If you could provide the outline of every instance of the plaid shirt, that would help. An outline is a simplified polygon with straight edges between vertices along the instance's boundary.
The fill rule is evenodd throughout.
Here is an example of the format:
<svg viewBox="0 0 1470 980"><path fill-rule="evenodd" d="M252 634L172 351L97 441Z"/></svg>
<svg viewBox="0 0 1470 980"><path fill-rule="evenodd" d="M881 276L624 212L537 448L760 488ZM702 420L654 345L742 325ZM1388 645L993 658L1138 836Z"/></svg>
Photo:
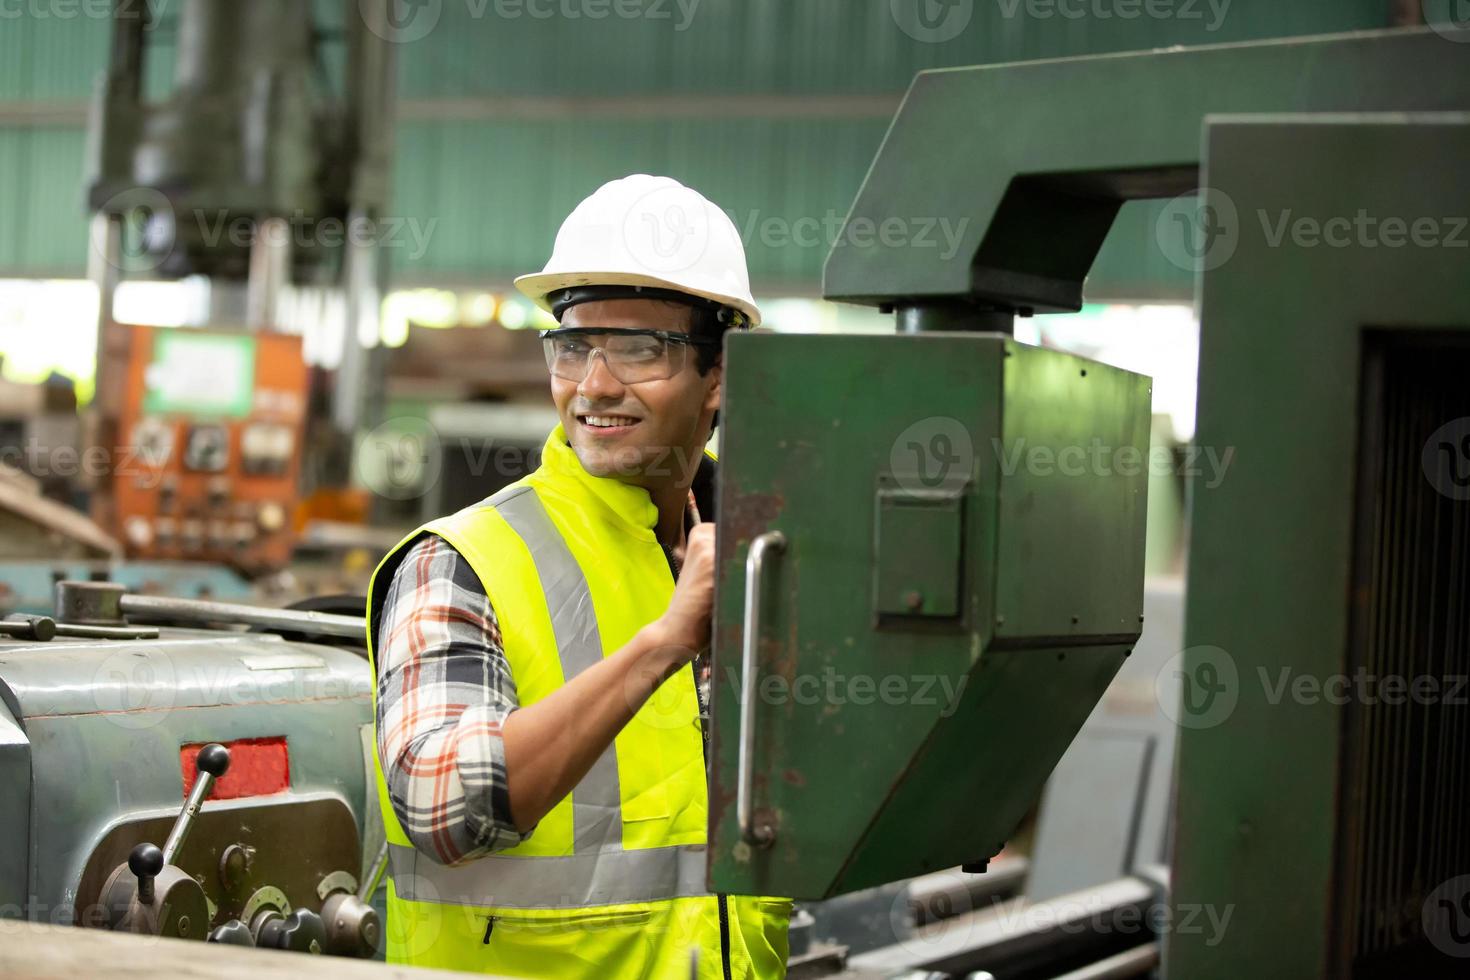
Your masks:
<svg viewBox="0 0 1470 980"><path fill-rule="evenodd" d="M470 565L446 540L429 533L409 547L391 579L377 625L377 718L378 748L393 810L414 847L443 864L459 864L517 844L531 835L518 832L511 818L501 724L519 704L497 619L480 579ZM699 498L713 482L713 466L703 466L691 496L686 524L699 523ZM670 566L677 578L678 566L670 553ZM702 692L701 706L708 704L707 689Z"/></svg>
<svg viewBox="0 0 1470 980"><path fill-rule="evenodd" d="M518 844L530 834L520 834L511 821L501 723L519 705L499 626L480 580L468 562L443 539L430 533L409 548L394 575L383 606L379 629L377 722L378 746L393 810L415 848L444 864L458 863Z"/></svg>

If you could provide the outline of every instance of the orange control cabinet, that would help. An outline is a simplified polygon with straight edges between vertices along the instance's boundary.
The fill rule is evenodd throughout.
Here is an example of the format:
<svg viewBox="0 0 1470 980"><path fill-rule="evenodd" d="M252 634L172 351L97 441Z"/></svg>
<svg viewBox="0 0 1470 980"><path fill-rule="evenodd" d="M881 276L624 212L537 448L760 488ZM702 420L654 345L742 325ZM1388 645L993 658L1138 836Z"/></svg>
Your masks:
<svg viewBox="0 0 1470 980"><path fill-rule="evenodd" d="M105 335L106 441L112 444L111 464L100 478L94 517L123 541L128 557L217 561L254 574L284 567L290 559L294 534L291 516L296 501L307 407L308 375L300 337L281 334L109 324Z"/></svg>

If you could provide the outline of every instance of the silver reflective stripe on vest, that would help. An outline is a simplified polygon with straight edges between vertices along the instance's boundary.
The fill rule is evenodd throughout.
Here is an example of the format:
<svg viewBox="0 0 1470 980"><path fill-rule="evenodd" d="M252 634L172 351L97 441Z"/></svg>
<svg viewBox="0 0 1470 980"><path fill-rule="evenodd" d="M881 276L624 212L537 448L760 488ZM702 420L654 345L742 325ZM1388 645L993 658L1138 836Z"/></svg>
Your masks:
<svg viewBox="0 0 1470 980"><path fill-rule="evenodd" d="M436 904L519 909L569 909L709 895L704 886L706 845L690 845L557 856L523 856L491 855L453 868L436 864L410 847L390 844L394 891L399 899Z"/></svg>
<svg viewBox="0 0 1470 980"><path fill-rule="evenodd" d="M544 593L558 650L564 682L603 660L602 642L588 584L580 567L534 491L528 486L515 486L493 496L487 501L522 539L531 555ZM572 791L574 852L579 855L622 848L622 827L619 780L615 748L610 744Z"/></svg>

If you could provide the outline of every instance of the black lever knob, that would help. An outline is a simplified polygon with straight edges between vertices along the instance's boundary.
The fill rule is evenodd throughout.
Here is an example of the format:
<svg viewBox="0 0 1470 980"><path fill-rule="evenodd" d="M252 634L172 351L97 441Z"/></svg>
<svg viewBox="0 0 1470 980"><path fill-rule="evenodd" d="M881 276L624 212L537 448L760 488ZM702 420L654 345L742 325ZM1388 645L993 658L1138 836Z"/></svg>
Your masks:
<svg viewBox="0 0 1470 980"><path fill-rule="evenodd" d="M128 856L128 869L136 876L138 883L138 896L141 903L151 905L154 900L154 880L163 869L165 863L162 850L156 845L146 842L135 846Z"/></svg>
<svg viewBox="0 0 1470 980"><path fill-rule="evenodd" d="M223 776L228 769L230 762L230 753L226 747L218 743L209 743L201 748L196 757L196 764L199 771L208 773L216 779Z"/></svg>
<svg viewBox="0 0 1470 980"><path fill-rule="evenodd" d="M326 936L324 924L319 915L306 909L298 909L283 918L273 917L261 927L257 940L257 945L266 947L312 953L320 953L325 945Z"/></svg>
<svg viewBox="0 0 1470 980"><path fill-rule="evenodd" d="M210 942L255 947L254 939L249 928L238 919L232 919L216 927L209 935L207 941Z"/></svg>

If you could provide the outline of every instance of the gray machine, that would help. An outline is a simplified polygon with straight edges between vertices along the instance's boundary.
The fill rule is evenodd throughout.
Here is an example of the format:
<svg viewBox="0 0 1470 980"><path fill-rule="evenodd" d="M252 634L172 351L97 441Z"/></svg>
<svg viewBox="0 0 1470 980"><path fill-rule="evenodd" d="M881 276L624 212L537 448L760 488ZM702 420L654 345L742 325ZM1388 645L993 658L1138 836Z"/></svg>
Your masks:
<svg viewBox="0 0 1470 980"><path fill-rule="evenodd" d="M0 798L0 914L29 920L303 951L370 957L379 945L381 918L369 903L380 876L381 827L372 777L370 673L357 649L222 626L193 628L127 624L108 609L131 608L134 620L230 619L232 606L146 598L142 608L120 603L122 588L104 583L62 583L62 615L14 617L0 622L0 783L8 789ZM345 617L260 611L277 625L303 633L329 632Z"/></svg>

